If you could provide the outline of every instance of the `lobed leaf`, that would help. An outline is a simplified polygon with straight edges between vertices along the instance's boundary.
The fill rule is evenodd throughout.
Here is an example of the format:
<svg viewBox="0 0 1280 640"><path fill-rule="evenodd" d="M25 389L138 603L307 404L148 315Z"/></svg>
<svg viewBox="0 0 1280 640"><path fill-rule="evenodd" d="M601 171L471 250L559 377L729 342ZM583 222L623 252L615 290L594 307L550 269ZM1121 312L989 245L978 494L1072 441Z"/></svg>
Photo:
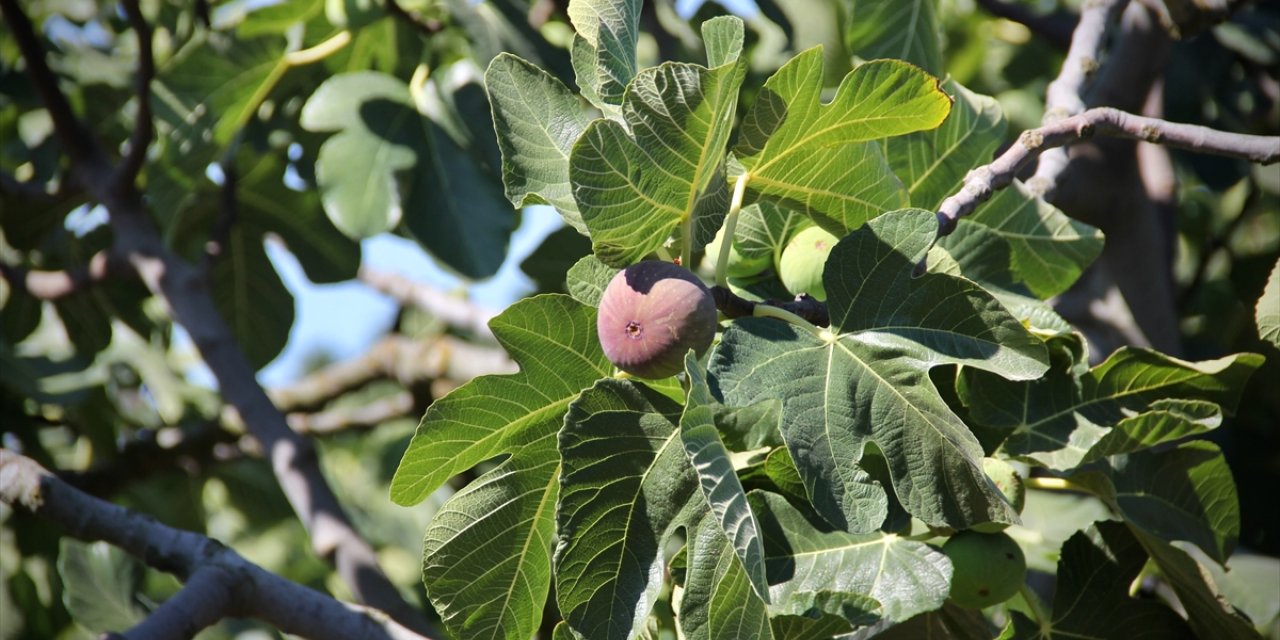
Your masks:
<svg viewBox="0 0 1280 640"><path fill-rule="evenodd" d="M754 588L738 554L713 514L706 514L690 536L688 566L684 595L680 602L679 621L685 637L691 640L738 640L744 638L773 639L767 607Z"/></svg>
<svg viewBox="0 0 1280 640"><path fill-rule="evenodd" d="M636 46L639 33L639 22L642 0L570 0L567 12L577 34L572 51L577 83L588 97L605 105L622 105L624 92L637 72Z"/></svg>
<svg viewBox="0 0 1280 640"><path fill-rule="evenodd" d="M965 528L984 521L1015 522L1017 517L986 480L981 470L982 448L967 427L951 412L929 379L928 369L943 363L963 364L1018 379L1032 379L1045 372L1045 348L981 288L968 281L935 273L913 278L911 269L930 243L937 223L929 211L911 210L884 215L840 241L829 256L824 277L832 323L830 330L806 330L768 318L735 320L712 355L710 368L718 392L729 405L743 405L774 397L783 401L783 436L815 509L832 524L855 533L878 529L889 511L885 489L858 466L868 446L876 446L885 458L895 494L909 513L932 525Z"/></svg>
<svg viewBox="0 0 1280 640"><path fill-rule="evenodd" d="M494 335L521 368L516 374L480 376L430 405L391 481L391 500L405 506L420 502L452 476L494 456L511 450L523 437L558 428L573 398L600 378L611 376L613 368L604 355L596 338L594 309L563 295L540 295L517 302L490 322Z"/></svg>

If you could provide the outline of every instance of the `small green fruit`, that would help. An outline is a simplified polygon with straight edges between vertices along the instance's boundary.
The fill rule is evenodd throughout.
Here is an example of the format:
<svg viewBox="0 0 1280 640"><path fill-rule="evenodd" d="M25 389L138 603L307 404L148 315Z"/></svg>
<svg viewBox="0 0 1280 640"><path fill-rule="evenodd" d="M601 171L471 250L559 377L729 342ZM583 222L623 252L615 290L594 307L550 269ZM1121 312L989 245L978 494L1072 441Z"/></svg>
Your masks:
<svg viewBox="0 0 1280 640"><path fill-rule="evenodd" d="M1026 491L1023 480L1014 467L1003 460L995 458L983 458L983 470L986 476L992 481L1016 512L1020 514L1024 508ZM987 522L973 526L972 529L979 532L992 533L1005 529L1008 525L1003 523Z"/></svg>
<svg viewBox="0 0 1280 640"><path fill-rule="evenodd" d="M973 531L962 531L951 537L942 548L943 553L951 560L954 570L951 585L950 600L961 607L977 609L988 607L1006 601L1017 592L1025 580L1026 566L1024 554L1016 543L1005 533L981 533Z"/></svg>
<svg viewBox="0 0 1280 640"><path fill-rule="evenodd" d="M602 295L597 317L597 331L605 356L618 368L638 377L652 379L666 378L683 370L685 355L690 348L700 355L710 346L717 327L717 309L708 288L695 276L684 268L665 262L653 260L638 263L623 269L610 281Z"/></svg>
<svg viewBox="0 0 1280 640"><path fill-rule="evenodd" d="M755 257L745 257L740 253L735 245L731 243L726 268L726 276L733 278L747 278L763 272L770 265L770 258L768 254ZM706 245L705 250L704 265L709 265L713 270L717 263L723 241L725 228L722 227L711 242Z"/></svg>
<svg viewBox="0 0 1280 640"><path fill-rule="evenodd" d="M806 293L821 301L827 299L822 278L826 260L839 238L819 227L814 226L805 229L797 234L783 250L779 263L779 275L784 286L794 294Z"/></svg>

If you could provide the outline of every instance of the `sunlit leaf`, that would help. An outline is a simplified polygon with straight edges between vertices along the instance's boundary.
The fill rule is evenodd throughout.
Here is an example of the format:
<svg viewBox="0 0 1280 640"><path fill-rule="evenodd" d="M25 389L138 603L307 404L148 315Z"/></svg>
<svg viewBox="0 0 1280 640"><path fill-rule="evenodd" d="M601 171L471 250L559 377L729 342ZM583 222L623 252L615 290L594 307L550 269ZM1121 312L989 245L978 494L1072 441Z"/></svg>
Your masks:
<svg viewBox="0 0 1280 640"><path fill-rule="evenodd" d="M1260 338L1268 341L1280 349L1280 259L1270 272L1262 295L1256 304L1255 317Z"/></svg>

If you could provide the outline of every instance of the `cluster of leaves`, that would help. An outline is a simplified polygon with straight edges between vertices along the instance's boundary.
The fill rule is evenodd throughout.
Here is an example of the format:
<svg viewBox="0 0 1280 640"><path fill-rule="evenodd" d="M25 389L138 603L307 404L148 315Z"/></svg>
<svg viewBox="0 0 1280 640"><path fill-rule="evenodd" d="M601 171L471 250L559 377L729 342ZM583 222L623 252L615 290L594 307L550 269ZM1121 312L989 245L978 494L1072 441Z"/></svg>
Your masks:
<svg viewBox="0 0 1280 640"><path fill-rule="evenodd" d="M747 65L741 20L721 17L701 23L707 65L673 62L641 69L636 60L639 1L573 0L575 95L557 78L515 55L498 55L485 75L502 155L504 185L513 204L550 203L593 250L567 271L566 294L538 296L516 303L493 322L494 334L522 368L518 374L479 378L430 407L392 482L393 501L414 505L456 474L496 455L506 459L449 500L425 533L424 578L429 596L450 630L462 637L527 637L539 626L552 587L563 633L586 638L630 638L652 634L673 618L687 638L822 638L874 624L908 630L962 621L987 634L986 621L946 605L952 566L927 538L988 523L1019 523L1018 514L981 472L984 454L1012 460L1094 496L1120 523L1079 522L1057 565L1059 581L1051 616L1014 613L1005 636L1111 637L1117 628L1138 624L1177 636L1251 637L1252 625L1223 601L1189 549L1225 564L1240 534L1235 484L1217 446L1203 440L1171 444L1218 427L1263 357L1247 353L1205 362L1183 362L1148 349L1124 349L1091 369L1083 339L1043 301L1069 287L1101 249L1101 236L1015 185L1001 192L939 243L932 209L1003 141L1006 126L997 102L927 73L940 67L932 13L922 14L917 32L897 29L888 15L875 34L851 34L855 53L907 57L858 64L826 95L822 49L805 50L781 66L754 96L730 145ZM678 245L686 258L708 242L723 222L733 186L746 197L736 249L777 255L795 230L814 223L841 237L825 265L830 327L746 317L729 323L705 363L690 354L683 375L654 383L616 377L594 334L594 309L604 284L617 269ZM1129 597L1129 586L1149 560L1176 592L1188 615ZM733 285L742 296L779 289L774 273ZM912 276L923 259L930 273Z"/></svg>

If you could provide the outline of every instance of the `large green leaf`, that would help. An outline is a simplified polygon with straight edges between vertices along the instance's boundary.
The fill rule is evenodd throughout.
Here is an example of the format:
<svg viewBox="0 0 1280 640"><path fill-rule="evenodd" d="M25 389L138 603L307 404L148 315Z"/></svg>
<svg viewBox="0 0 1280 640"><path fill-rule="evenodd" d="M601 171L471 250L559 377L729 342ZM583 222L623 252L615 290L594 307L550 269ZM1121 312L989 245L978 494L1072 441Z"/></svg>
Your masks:
<svg viewBox="0 0 1280 640"><path fill-rule="evenodd" d="M1276 264L1271 271L1266 283L1263 293L1256 304L1255 315L1259 337L1280 348L1280 260L1277 260Z"/></svg>
<svg viewBox="0 0 1280 640"><path fill-rule="evenodd" d="M642 0L570 0L568 10L570 20L577 33L572 52L577 81L586 96L601 105L620 105L623 101L623 94L637 72L636 46L639 34L639 22Z"/></svg>
<svg viewBox="0 0 1280 640"><path fill-rule="evenodd" d="M456 637L522 639L533 637L539 627L551 581L551 555L555 538L554 509L558 486L559 458L556 449L557 422L542 423L533 439L496 468L478 478L444 504L434 517L425 535L423 577L432 605Z"/></svg>
<svg viewBox="0 0 1280 640"><path fill-rule="evenodd" d="M1148 411L1123 419L1101 437L1086 453L1083 462L1090 462L1111 456L1135 452L1161 444L1204 433L1218 427L1222 421L1222 412L1219 406L1210 402L1190 400L1166 400L1153 401Z"/></svg>
<svg viewBox="0 0 1280 640"><path fill-rule="evenodd" d="M332 76L319 87L303 107L302 125L311 131L337 131L321 146L316 165L316 176L326 213L339 229L352 238L368 237L395 227L402 220L423 245L446 264L469 278L479 278L494 274L502 262L514 218L511 207L502 194L498 179L452 138L419 111L407 85L396 78L376 72L356 72Z"/></svg>
<svg viewBox="0 0 1280 640"><path fill-rule="evenodd" d="M1133 599L1129 595L1130 585L1146 563L1147 555L1123 524L1115 522L1098 522L1087 531L1078 532L1064 544L1058 568L1058 586L1055 593L1051 618L1042 629L1024 620L1015 625L1019 633L1007 634L1001 638L1074 638L1100 640L1123 638L1158 640L1193 637L1185 622L1170 609L1159 602Z"/></svg>
<svg viewBox="0 0 1280 640"><path fill-rule="evenodd" d="M519 57L504 53L493 59L485 74L497 137L502 154L503 180L507 196L516 207L542 202L553 205L567 223L584 234L586 230L573 197L569 176L569 153L574 143L586 128L589 120L575 97L558 79Z"/></svg>
<svg viewBox="0 0 1280 640"><path fill-rule="evenodd" d="M855 534L821 529L782 497L773 493L753 492L749 497L764 532L768 576L772 598L771 613L810 616L823 613L844 617L850 624L866 624L880 618L900 622L921 613L941 607L948 594L952 571L951 563L937 550L923 543L884 533ZM846 601L845 594L855 597Z"/></svg>
<svg viewBox="0 0 1280 640"><path fill-rule="evenodd" d="M1011 431L1003 446L1005 452L1060 471L1078 466L1113 424L1150 409L1167 410L1172 405L1152 405L1162 399L1190 399L1216 403L1229 411L1234 408L1249 376L1262 363L1262 356L1245 353L1203 362L1184 362L1147 349L1123 348L1082 376L1076 372L1071 358L1055 358L1054 366L1043 379L1026 382L1009 382L991 374L970 370L963 371L958 387L960 396L969 408L968 417L980 427Z"/></svg>
<svg viewBox="0 0 1280 640"><path fill-rule="evenodd" d="M941 53L941 32L937 18L936 0L842 0L840 4L844 26L844 43L849 52L865 59L895 58L914 63L935 76L943 73Z"/></svg>
<svg viewBox="0 0 1280 640"><path fill-rule="evenodd" d="M135 599L142 574L142 566L125 552L104 542L87 543L65 538L59 541L57 568L66 590L62 593L63 602L77 623L84 628L97 633L118 632L131 628L145 617L145 612Z"/></svg>
<svg viewBox="0 0 1280 640"><path fill-rule="evenodd" d="M208 113L212 118L212 142L219 146L227 144L258 107L255 94L274 83L288 66L285 60L286 40L276 36L229 40L221 38L220 34L209 32L213 34L186 45L160 73L157 80L168 90L155 98L161 101L172 95L191 120Z"/></svg>
<svg viewBox="0 0 1280 640"><path fill-rule="evenodd" d="M707 514L700 522L690 537L689 563L684 594L680 604L679 621L685 636L691 640L739 640L746 638L769 640L773 639L766 605L756 593L738 555L713 514Z"/></svg>
<svg viewBox="0 0 1280 640"><path fill-rule="evenodd" d="M1015 522L1018 518L985 478L981 469L982 449L975 437L947 406L928 377L929 368L945 363L963 364L1025 381L1045 371L1045 348L981 288L968 281L936 273L913 278L912 267L931 242L937 224L932 212L910 210L884 215L841 240L832 251L823 276L833 325L827 330L807 330L771 318L751 318L734 321L713 354L709 368L727 405L743 406L771 397L783 401L783 436L817 510L832 523L851 532L868 532L880 527L889 509L885 490L857 465L867 446L876 446L884 455L895 493L908 512L929 524L962 528L986 521Z"/></svg>
<svg viewBox="0 0 1280 640"><path fill-rule="evenodd" d="M789 210L769 201L763 201L745 207L741 210L735 230L734 245L739 254L746 260L753 260L768 256L771 265L778 265L783 250L798 231L812 224L803 214Z"/></svg>
<svg viewBox="0 0 1280 640"><path fill-rule="evenodd" d="M735 154L750 178L748 190L751 197L776 200L788 208L804 212L826 229L840 236L882 212L907 205L905 189L889 167L879 146L870 141L936 127L945 119L951 103L934 78L910 64L888 59L860 65L845 77L828 105L819 100L822 90L822 51L816 47L798 55L768 79L744 120Z"/></svg>
<svg viewBox="0 0 1280 640"><path fill-rule="evenodd" d="M1191 441L1169 450L1145 451L1109 458L1106 471L1085 473L1080 479L1114 509L1134 529L1165 540L1182 540L1195 544L1217 562L1224 563L1234 550L1240 531L1240 513L1235 483L1221 451L1213 443L1206 441Z"/></svg>
<svg viewBox="0 0 1280 640"><path fill-rule="evenodd" d="M710 58L724 58L713 69L686 63L669 63L639 72L622 103L623 122L598 118L588 127L571 151L569 170L577 206L590 234L595 254L605 263L620 267L636 262L665 243L679 224L695 224L699 218L721 215L728 206L723 176L725 151L746 66L740 56L743 27L740 19L728 17L705 22L704 37L712 47L726 47L725 40L737 46L711 53Z"/></svg>
<svg viewBox="0 0 1280 640"><path fill-rule="evenodd" d="M680 432L684 448L695 471L704 497L723 533L731 543L733 553L737 555L747 578L757 597L768 603L769 596L765 573L764 553L757 521L748 504L746 494L717 430L716 416L718 405L712 396L706 380L706 373L691 350L686 356L685 366L688 378L688 397L680 422Z"/></svg>
<svg viewBox="0 0 1280 640"><path fill-rule="evenodd" d="M695 498L697 481L686 457L677 425L682 408L668 397L630 380L604 379L585 392L570 407L559 437L562 462L560 497L556 510L558 543L555 555L556 596L563 617L581 637L601 640L630 639L639 634L662 586L664 543L678 523L677 517Z"/></svg>
<svg viewBox="0 0 1280 640"><path fill-rule="evenodd" d="M998 192L975 212L962 220L953 234L942 241L942 245L957 255L967 242L966 236L980 226L992 230L1010 245L1008 261L1011 272L1018 281L1025 282L1032 292L1043 298L1059 293L1075 282L1084 268L1096 258L1102 247L1102 236L1096 229L1070 219L1062 212L1029 193L1019 181ZM953 81L948 81L943 88L956 99L950 115L938 128L886 140L885 149L890 165L907 186L913 206L936 210L943 200L963 188L963 181L968 172L991 161L993 153L1004 140L1006 124L998 102L993 98L974 93Z"/></svg>
<svg viewBox="0 0 1280 640"><path fill-rule="evenodd" d="M391 483L391 499L400 505L411 505L421 501L450 477L500 453L511 450L512 443L560 423L570 403L580 391L612 373L612 366L602 353L595 331L595 310L564 295L535 296L517 303L489 322L495 336L522 369L516 374L480 376L433 403L428 409L403 458Z"/></svg>

